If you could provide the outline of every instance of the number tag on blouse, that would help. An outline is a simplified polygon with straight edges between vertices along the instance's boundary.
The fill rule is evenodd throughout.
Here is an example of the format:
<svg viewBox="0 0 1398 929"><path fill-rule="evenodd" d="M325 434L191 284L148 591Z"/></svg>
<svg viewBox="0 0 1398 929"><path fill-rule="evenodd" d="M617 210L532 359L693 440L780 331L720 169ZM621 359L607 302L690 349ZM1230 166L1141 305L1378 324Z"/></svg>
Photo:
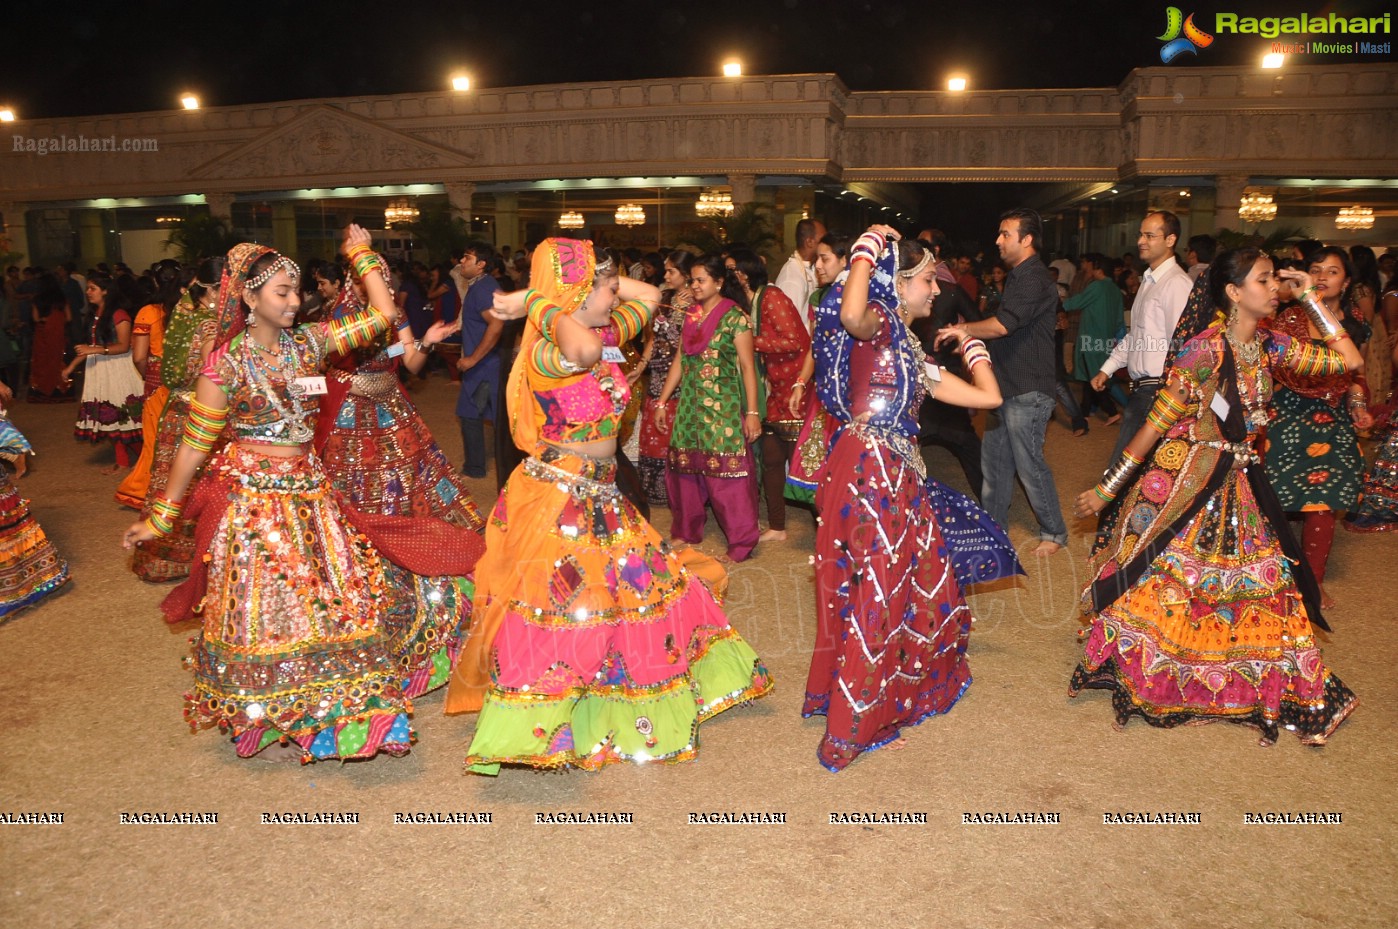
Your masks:
<svg viewBox="0 0 1398 929"><path fill-rule="evenodd" d="M602 359L607 362L620 364L625 362L625 356L623 352L619 347L613 346L604 346L602 354Z"/></svg>
<svg viewBox="0 0 1398 929"><path fill-rule="evenodd" d="M386 355L390 358L398 357L404 355L405 351L404 343L396 341L386 349Z"/></svg>
<svg viewBox="0 0 1398 929"><path fill-rule="evenodd" d="M1215 393L1210 405L1210 409L1215 413L1219 421L1226 420L1231 409L1231 406L1221 393Z"/></svg>
<svg viewBox="0 0 1398 929"><path fill-rule="evenodd" d="M926 372L931 381L939 383L942 378L942 372L940 367L933 362L927 361L925 365Z"/></svg>
<svg viewBox="0 0 1398 929"><path fill-rule="evenodd" d="M293 383L300 391L303 395L324 395L327 391L326 377L322 376L310 376L294 378Z"/></svg>

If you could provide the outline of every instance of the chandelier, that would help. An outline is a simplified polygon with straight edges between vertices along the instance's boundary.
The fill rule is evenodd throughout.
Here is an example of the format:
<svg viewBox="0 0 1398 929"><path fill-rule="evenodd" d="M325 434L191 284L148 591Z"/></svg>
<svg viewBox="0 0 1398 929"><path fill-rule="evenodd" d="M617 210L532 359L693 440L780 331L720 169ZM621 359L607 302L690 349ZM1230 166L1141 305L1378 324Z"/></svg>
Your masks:
<svg viewBox="0 0 1398 929"><path fill-rule="evenodd" d="M1340 209L1335 221L1337 227L1342 230L1353 231L1367 230L1372 228L1374 224L1373 209L1358 205Z"/></svg>
<svg viewBox="0 0 1398 929"><path fill-rule="evenodd" d="M415 222L419 219L419 210L406 198L398 198L390 201L384 211L385 226L391 228L397 225L403 225Z"/></svg>
<svg viewBox="0 0 1398 929"><path fill-rule="evenodd" d="M615 213L615 220L617 224L624 226L637 226L645 224L646 218L643 208L638 204L628 203L618 207Z"/></svg>
<svg viewBox="0 0 1398 929"><path fill-rule="evenodd" d="M700 194L695 206L695 213L702 218L726 218L731 217L734 207L729 193L709 190L704 190Z"/></svg>
<svg viewBox="0 0 1398 929"><path fill-rule="evenodd" d="M1241 198L1238 213L1239 219L1244 222L1257 224L1273 220L1277 213L1277 207L1273 200L1272 195L1257 191L1249 190Z"/></svg>
<svg viewBox="0 0 1398 929"><path fill-rule="evenodd" d="M574 211L566 211L561 214L558 221L558 225L561 229L570 230L575 230L582 229L585 224L585 218L580 212Z"/></svg>

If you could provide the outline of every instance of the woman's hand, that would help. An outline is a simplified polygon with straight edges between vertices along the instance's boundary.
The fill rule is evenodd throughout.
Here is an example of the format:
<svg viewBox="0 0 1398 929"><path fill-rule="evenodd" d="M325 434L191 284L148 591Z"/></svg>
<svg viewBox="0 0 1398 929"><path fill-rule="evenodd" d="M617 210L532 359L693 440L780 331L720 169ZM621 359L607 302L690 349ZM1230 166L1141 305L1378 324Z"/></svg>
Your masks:
<svg viewBox="0 0 1398 929"><path fill-rule="evenodd" d="M145 521L138 521L129 527L123 535L122 544L123 548L129 550L145 541L154 540L157 536L155 530Z"/></svg>
<svg viewBox="0 0 1398 929"><path fill-rule="evenodd" d="M666 403L662 401L656 407L654 413L654 420L657 428L663 432L667 431L668 425L668 407Z"/></svg>
<svg viewBox="0 0 1398 929"><path fill-rule="evenodd" d="M431 325L423 337L422 341L424 350L433 345L439 344L454 333L454 323L439 321Z"/></svg>
<svg viewBox="0 0 1398 929"><path fill-rule="evenodd" d="M870 226L867 231L883 236L889 242L896 242L900 237L899 233L893 228L887 225L877 223Z"/></svg>
<svg viewBox="0 0 1398 929"><path fill-rule="evenodd" d="M372 237L368 231L356 224L351 224L346 227L342 249L342 253L347 256L354 247L362 245L368 247L372 247Z"/></svg>
<svg viewBox="0 0 1398 929"><path fill-rule="evenodd" d="M1077 518L1087 518L1098 514L1107 505L1094 490L1089 490L1078 495L1075 501L1074 514Z"/></svg>
<svg viewBox="0 0 1398 929"><path fill-rule="evenodd" d="M750 444L758 439L762 433L762 423L760 415L756 413L746 413L743 418L743 432L746 442Z"/></svg>
<svg viewBox="0 0 1398 929"><path fill-rule="evenodd" d="M951 341L959 348L970 336L965 329L959 326L948 326L939 330L934 339L933 348L939 348Z"/></svg>
<svg viewBox="0 0 1398 929"><path fill-rule="evenodd" d="M802 418L802 408L804 407L805 395L805 385L797 383L793 388L788 404L788 411L793 418Z"/></svg>
<svg viewBox="0 0 1398 929"><path fill-rule="evenodd" d="M494 293L492 300L492 306L489 312L499 320L509 320L521 318L527 314L525 308L527 291L519 290L506 293L498 290Z"/></svg>
<svg viewBox="0 0 1398 929"><path fill-rule="evenodd" d="M1312 276L1303 271L1294 269L1282 269L1276 272L1276 276L1282 279L1291 281L1297 292L1302 292L1310 290L1314 287L1314 282Z"/></svg>

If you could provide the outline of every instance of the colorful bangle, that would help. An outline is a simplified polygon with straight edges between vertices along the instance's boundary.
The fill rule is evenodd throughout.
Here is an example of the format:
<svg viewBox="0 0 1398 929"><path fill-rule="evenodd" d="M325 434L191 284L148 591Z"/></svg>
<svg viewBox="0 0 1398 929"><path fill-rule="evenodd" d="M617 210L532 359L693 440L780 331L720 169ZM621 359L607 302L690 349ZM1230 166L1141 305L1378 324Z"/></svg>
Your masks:
<svg viewBox="0 0 1398 929"><path fill-rule="evenodd" d="M161 494L155 496L151 504L151 511L147 518L146 523L159 538L170 534L179 520L183 506L183 502L173 502Z"/></svg>
<svg viewBox="0 0 1398 929"><path fill-rule="evenodd" d="M228 408L218 409L207 406L195 399L191 403L190 412L185 424L183 442L202 454L208 454L213 448L222 432L228 416Z"/></svg>
<svg viewBox="0 0 1398 929"><path fill-rule="evenodd" d="M1187 407L1175 400L1172 394L1165 390L1161 390L1157 394L1155 402L1147 418L1147 422L1154 428L1163 434L1168 432L1188 411Z"/></svg>
<svg viewBox="0 0 1398 929"><path fill-rule="evenodd" d="M531 289L526 294L525 302L529 321L535 325L546 340L556 343L556 328L559 321L565 314L562 309L535 290Z"/></svg>

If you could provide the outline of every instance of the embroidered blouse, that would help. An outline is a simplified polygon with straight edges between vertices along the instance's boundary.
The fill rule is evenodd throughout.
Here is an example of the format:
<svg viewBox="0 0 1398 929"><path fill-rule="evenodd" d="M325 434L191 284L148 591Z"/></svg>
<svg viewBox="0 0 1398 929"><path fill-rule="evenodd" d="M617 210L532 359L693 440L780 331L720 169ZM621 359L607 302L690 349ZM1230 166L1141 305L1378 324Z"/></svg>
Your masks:
<svg viewBox="0 0 1398 929"><path fill-rule="evenodd" d="M298 446L309 440L294 438L288 416L300 419L303 427L313 431L319 408L319 397L292 394L291 387L298 378L318 375L325 366L327 354L343 355L372 344L384 334L388 324L378 312L371 307L339 317L307 324L284 334L276 361L264 357L244 331L212 353L203 372L227 397L231 422L237 442L271 445Z"/></svg>
<svg viewBox="0 0 1398 929"><path fill-rule="evenodd" d="M725 299L720 301L701 322L692 317L685 320L681 354L676 360L682 369L669 453L669 467L678 473L701 474L716 477L746 477L752 473L752 457L742 428L746 402L735 342L738 333L751 331L752 325L746 314L735 304ZM691 332L703 348L692 354L682 349ZM713 325L712 334L705 345L703 334L705 324ZM716 326L711 317L720 313Z"/></svg>
<svg viewBox="0 0 1398 929"><path fill-rule="evenodd" d="M620 365L605 358L588 370L579 372L562 355L557 345L545 337L536 342L528 360L527 379L535 404L534 412L540 440L550 445L566 447L618 437L622 416L631 398L630 386ZM651 313L643 301L631 301L614 308L609 325L595 330L611 356L642 331ZM530 317L536 319L552 305L541 295L531 292L526 301Z"/></svg>

